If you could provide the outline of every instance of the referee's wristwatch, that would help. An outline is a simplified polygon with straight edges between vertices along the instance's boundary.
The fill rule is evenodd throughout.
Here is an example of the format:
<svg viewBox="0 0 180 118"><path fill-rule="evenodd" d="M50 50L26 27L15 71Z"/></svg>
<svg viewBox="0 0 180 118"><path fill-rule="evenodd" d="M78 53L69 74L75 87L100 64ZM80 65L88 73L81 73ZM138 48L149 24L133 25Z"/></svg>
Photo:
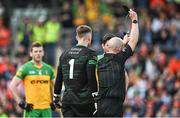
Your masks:
<svg viewBox="0 0 180 118"><path fill-rule="evenodd" d="M138 20L133 20L132 23L137 24L138 22Z"/></svg>

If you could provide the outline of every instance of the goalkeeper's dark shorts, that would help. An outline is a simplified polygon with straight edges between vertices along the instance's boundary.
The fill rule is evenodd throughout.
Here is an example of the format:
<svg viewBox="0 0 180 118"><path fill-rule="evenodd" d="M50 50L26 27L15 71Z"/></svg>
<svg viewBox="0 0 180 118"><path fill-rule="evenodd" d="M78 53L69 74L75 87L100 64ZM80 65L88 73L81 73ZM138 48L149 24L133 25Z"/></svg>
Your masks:
<svg viewBox="0 0 180 118"><path fill-rule="evenodd" d="M96 116L101 117L122 117L123 115L123 102L120 100L116 98L101 98L101 99L97 101L97 111Z"/></svg>
<svg viewBox="0 0 180 118"><path fill-rule="evenodd" d="M93 116L93 111L94 113L95 109L94 103L90 103L86 104L62 104L62 112L64 117L89 117Z"/></svg>

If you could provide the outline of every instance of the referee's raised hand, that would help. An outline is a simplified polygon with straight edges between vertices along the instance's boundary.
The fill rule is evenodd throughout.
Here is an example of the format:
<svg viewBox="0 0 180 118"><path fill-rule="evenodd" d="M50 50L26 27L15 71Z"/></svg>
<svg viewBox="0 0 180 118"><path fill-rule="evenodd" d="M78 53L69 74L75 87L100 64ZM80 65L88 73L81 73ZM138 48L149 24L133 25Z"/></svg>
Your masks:
<svg viewBox="0 0 180 118"><path fill-rule="evenodd" d="M132 21L137 20L138 20L138 17L136 12L131 9L129 11L129 17Z"/></svg>
<svg viewBox="0 0 180 118"><path fill-rule="evenodd" d="M128 44L131 48L133 52L134 51L138 41L139 35L139 31L138 20L138 16L136 12L131 9L129 11L129 18L130 18L132 22L131 29L129 37L130 37L130 41L129 39Z"/></svg>

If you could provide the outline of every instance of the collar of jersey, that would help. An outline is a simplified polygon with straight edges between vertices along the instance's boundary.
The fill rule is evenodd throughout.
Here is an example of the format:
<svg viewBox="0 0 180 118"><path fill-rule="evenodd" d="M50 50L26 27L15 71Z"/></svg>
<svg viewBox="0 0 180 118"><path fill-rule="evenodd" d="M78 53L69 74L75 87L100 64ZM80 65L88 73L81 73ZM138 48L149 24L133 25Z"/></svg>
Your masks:
<svg viewBox="0 0 180 118"><path fill-rule="evenodd" d="M75 45L78 47L82 47L86 48L86 46L80 45Z"/></svg>
<svg viewBox="0 0 180 118"><path fill-rule="evenodd" d="M33 60L31 61L33 65L37 68L41 68L43 66L42 62L41 65L36 65Z"/></svg>
<svg viewBox="0 0 180 118"><path fill-rule="evenodd" d="M111 53L104 53L104 55L115 55L117 54Z"/></svg>

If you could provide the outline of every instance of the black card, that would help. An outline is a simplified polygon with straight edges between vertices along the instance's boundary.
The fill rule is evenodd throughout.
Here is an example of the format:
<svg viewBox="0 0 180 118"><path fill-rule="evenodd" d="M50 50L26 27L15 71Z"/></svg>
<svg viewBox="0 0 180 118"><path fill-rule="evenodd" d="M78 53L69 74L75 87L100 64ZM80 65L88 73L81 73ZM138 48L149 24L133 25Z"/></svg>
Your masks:
<svg viewBox="0 0 180 118"><path fill-rule="evenodd" d="M123 5L123 9L124 9L126 15L128 15L130 10L127 6Z"/></svg>

